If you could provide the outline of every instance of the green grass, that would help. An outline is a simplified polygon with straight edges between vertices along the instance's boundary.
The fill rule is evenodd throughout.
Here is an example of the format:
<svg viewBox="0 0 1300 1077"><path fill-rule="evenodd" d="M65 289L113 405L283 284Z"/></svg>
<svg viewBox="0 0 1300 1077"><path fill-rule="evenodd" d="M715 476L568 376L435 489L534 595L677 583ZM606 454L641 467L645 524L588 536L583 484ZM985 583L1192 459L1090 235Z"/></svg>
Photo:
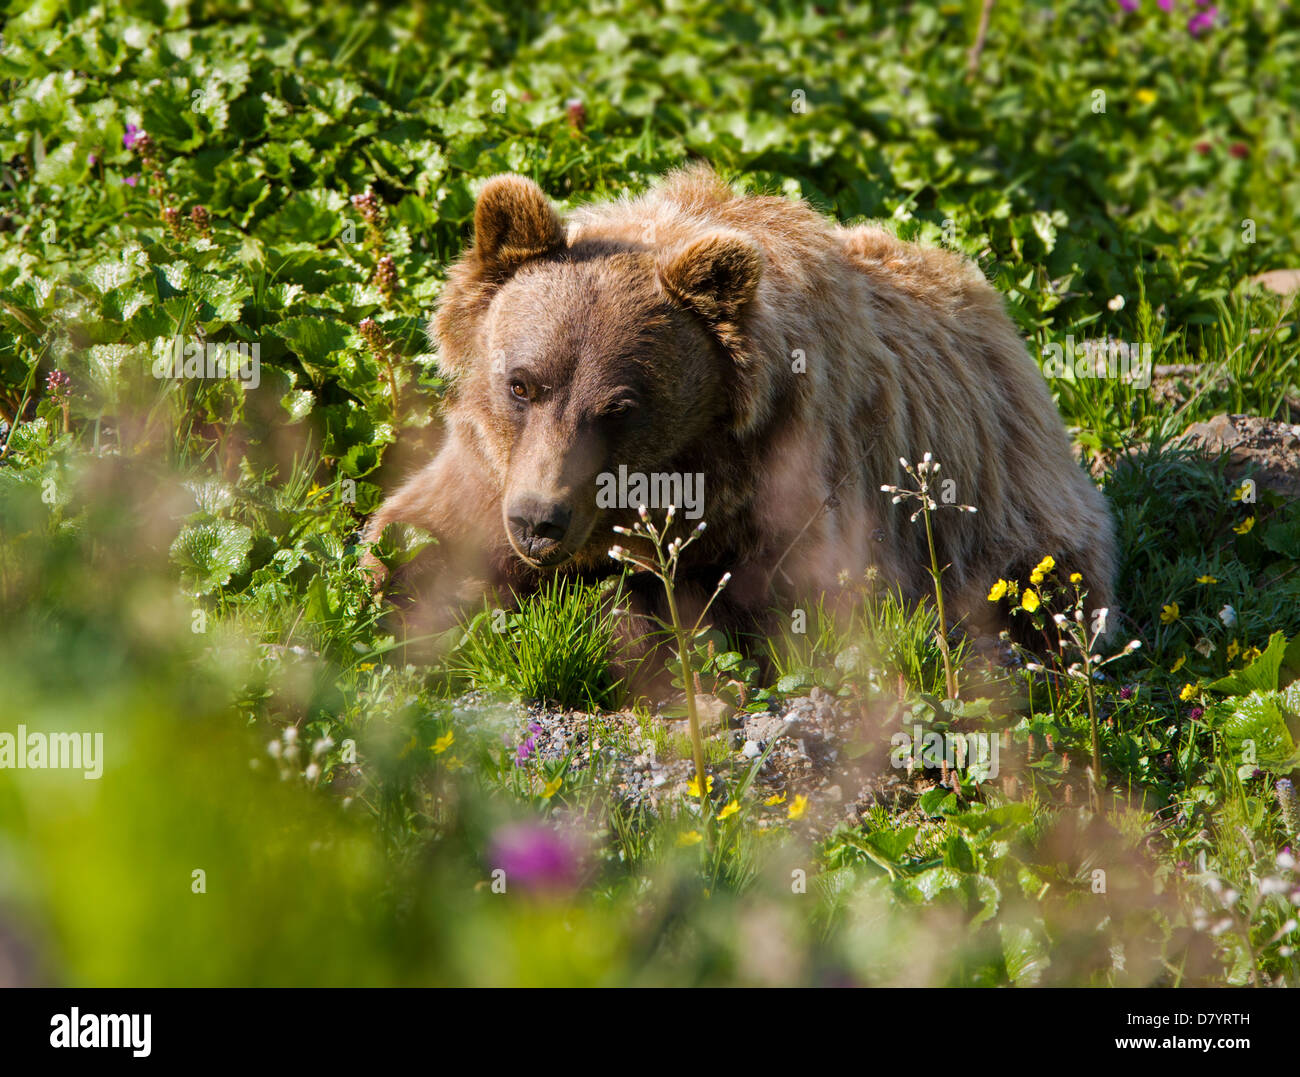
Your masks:
<svg viewBox="0 0 1300 1077"><path fill-rule="evenodd" d="M1109 0L996 5L974 77L965 74L981 3L716 5L542 4L360 6L196 4L20 5L9 15L0 56L0 675L9 717L0 730L104 731L105 776L0 769L0 902L35 953L34 979L69 984L1298 984L1285 848L1300 840L1277 795L1300 735L1292 682L1300 671L1300 522L1295 503L1234 501L1225 461L1196 458L1172 442L1190 424L1229 410L1295 421L1300 382L1296 308L1246 283L1255 273L1300 266L1300 180L1292 119L1300 110L1300 14L1265 0L1234 4L1199 38L1187 33L1188 4L1127 14ZM905 239L957 249L981 264L1038 360L1069 339L1149 344L1153 364L1190 367L1181 405L1125 379L1059 377L1048 386L1116 512L1121 549L1122 638L1143 642L1094 682L1105 793L1094 808L1084 770L1092 750L1086 692L1068 670L992 670L964 644L956 653L961 703L947 702L933 614L865 584L843 611L810 604L804 628L771 640L702 639L691 660L704 688L740 709L764 709L817 688L884 731L991 732L1001 747L1001 775L945 788L937 772L849 818L803 814L795 787L773 797L721 737L706 744L713 793L632 805L619 787L616 752L688 760L691 746L656 712L604 713L624 700L606 659L607 613L596 589L558 582L501 619L489 606L441 663L410 663L361 571L358 528L437 438L444 383L425 328L490 174L529 174L564 207L637 190L688 158L706 158L743 188L801 196L842 221L881 220ZM202 340L259 347L259 384L154 377L172 347ZM592 766L518 752L529 733L521 699L582 709ZM514 840L566 867L549 880L512 866L505 895L492 886ZM424 540L406 534L382 551L401 560ZM864 759L888 744L849 742L842 753ZM371 189L377 214L351 201Z"/></svg>

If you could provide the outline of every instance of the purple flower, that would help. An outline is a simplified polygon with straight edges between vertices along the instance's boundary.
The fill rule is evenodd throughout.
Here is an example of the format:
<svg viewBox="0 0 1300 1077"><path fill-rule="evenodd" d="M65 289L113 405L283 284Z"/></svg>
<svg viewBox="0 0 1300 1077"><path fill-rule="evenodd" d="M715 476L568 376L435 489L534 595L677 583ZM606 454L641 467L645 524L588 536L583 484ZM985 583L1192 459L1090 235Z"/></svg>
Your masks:
<svg viewBox="0 0 1300 1077"><path fill-rule="evenodd" d="M502 827L493 835L490 858L492 867L505 870L507 889L513 884L528 890L573 889L578 883L580 871L578 848L565 837L541 823L514 823Z"/></svg>
<svg viewBox="0 0 1300 1077"><path fill-rule="evenodd" d="M1132 13L1138 10L1138 0L1118 0L1119 5L1124 11Z"/></svg>
<svg viewBox="0 0 1300 1077"><path fill-rule="evenodd" d="M1163 11L1168 12L1172 11L1174 6L1174 0L1157 0L1158 5Z"/></svg>
<svg viewBox="0 0 1300 1077"><path fill-rule="evenodd" d="M124 182L128 185L132 187L136 186L138 182L138 176L129 176L124 178Z"/></svg>
<svg viewBox="0 0 1300 1077"><path fill-rule="evenodd" d="M1190 709L1187 714L1187 718L1191 721L1198 721L1203 717L1204 711L1204 707L1197 706Z"/></svg>
<svg viewBox="0 0 1300 1077"><path fill-rule="evenodd" d="M1119 693L1121 699L1126 700L1132 699L1134 694L1134 690L1132 686L1123 686Z"/></svg>
<svg viewBox="0 0 1300 1077"><path fill-rule="evenodd" d="M516 766L522 766L534 754L536 745L534 737L530 735L517 747L516 754Z"/></svg>
<svg viewBox="0 0 1300 1077"><path fill-rule="evenodd" d="M1213 27L1217 17L1217 7L1210 7L1205 10L1195 14L1189 19L1187 27L1190 34L1197 36Z"/></svg>
<svg viewBox="0 0 1300 1077"><path fill-rule="evenodd" d="M142 129L131 123L127 123L123 139L123 147L130 150L139 139L143 133Z"/></svg>

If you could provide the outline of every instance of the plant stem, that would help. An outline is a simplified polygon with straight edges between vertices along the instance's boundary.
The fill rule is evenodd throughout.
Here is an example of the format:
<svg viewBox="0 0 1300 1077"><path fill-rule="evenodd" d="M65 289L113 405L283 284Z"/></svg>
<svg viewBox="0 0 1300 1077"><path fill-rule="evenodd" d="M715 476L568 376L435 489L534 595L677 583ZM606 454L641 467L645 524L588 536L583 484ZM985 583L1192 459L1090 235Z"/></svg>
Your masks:
<svg viewBox="0 0 1300 1077"><path fill-rule="evenodd" d="M950 651L946 634L947 626L942 593L941 576L938 564L928 504L923 502L922 509L930 558L931 573L934 584L939 622L937 636L944 666L946 686L948 698L955 700L958 696L958 686L952 666ZM922 498L926 496L923 491Z"/></svg>
<svg viewBox="0 0 1300 1077"><path fill-rule="evenodd" d="M682 669L697 785L702 805L706 804L708 791L704 765L703 743L694 690L694 679L688 658L686 633L678 613L673 584L665 572L664 582L669 611L677 643L679 661Z"/></svg>

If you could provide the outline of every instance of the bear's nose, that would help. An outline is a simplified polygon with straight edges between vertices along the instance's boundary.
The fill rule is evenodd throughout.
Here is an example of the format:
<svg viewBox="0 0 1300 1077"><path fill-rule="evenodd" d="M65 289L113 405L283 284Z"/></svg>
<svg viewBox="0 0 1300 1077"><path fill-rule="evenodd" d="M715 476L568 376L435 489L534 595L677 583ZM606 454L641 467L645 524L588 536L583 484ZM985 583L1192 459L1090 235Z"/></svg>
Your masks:
<svg viewBox="0 0 1300 1077"><path fill-rule="evenodd" d="M567 535L572 513L569 507L559 502L549 501L530 495L525 495L514 500L509 507L508 522L518 546L531 558L543 558L554 551Z"/></svg>

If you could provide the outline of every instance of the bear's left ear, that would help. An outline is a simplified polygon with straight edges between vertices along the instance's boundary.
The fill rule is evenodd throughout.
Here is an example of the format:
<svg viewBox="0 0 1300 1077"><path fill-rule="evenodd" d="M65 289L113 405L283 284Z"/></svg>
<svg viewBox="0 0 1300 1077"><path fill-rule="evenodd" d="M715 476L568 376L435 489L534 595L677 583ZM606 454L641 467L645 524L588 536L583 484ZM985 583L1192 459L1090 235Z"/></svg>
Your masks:
<svg viewBox="0 0 1300 1077"><path fill-rule="evenodd" d="M738 232L717 231L663 257L657 265L658 277L664 289L677 301L695 310L729 344L737 337L741 313L755 296L763 267L763 255L756 245Z"/></svg>

